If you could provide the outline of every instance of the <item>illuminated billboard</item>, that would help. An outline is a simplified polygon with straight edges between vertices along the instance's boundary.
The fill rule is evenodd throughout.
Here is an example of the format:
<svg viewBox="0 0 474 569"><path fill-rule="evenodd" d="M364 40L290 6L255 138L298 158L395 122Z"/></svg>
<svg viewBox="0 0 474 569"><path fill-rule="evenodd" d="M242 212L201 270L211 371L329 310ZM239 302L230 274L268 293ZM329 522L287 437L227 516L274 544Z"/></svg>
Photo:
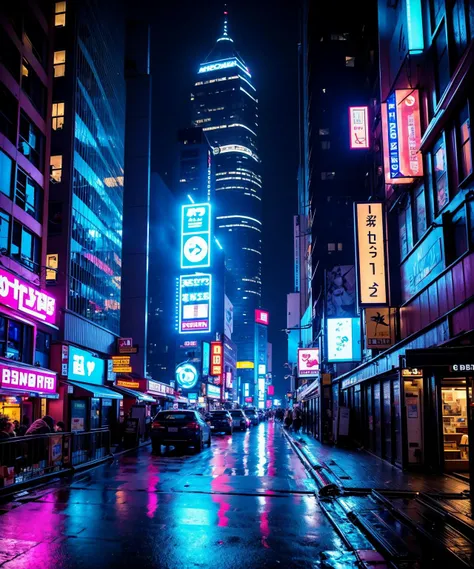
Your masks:
<svg viewBox="0 0 474 569"><path fill-rule="evenodd" d="M327 325L328 362L334 363L337 362L349 362L361 360L361 333L360 318L328 318Z"/></svg>
<svg viewBox="0 0 474 569"><path fill-rule="evenodd" d="M211 262L211 207L209 203L191 204L182 206L181 230L181 269L193 269L209 267Z"/></svg>
<svg viewBox="0 0 474 569"><path fill-rule="evenodd" d="M258 324L268 325L269 323L269 312L264 310L259 309L255 309L255 322Z"/></svg>
<svg viewBox="0 0 474 569"><path fill-rule="evenodd" d="M210 332L211 328L211 307L212 295L211 291L212 277L210 274L196 274L187 276L181 275L179 279L179 300L178 304L179 316L179 334Z"/></svg>
<svg viewBox="0 0 474 569"><path fill-rule="evenodd" d="M388 301L385 244L384 215L382 203L369 202L354 204L356 236L356 255L359 305L386 305Z"/></svg>
<svg viewBox="0 0 474 569"><path fill-rule="evenodd" d="M422 137L421 128L419 91L415 89L400 89L393 92L382 106L382 118L385 178L386 184L407 184L412 182L414 178L423 177L423 161L421 152L419 151Z"/></svg>
<svg viewBox="0 0 474 569"><path fill-rule="evenodd" d="M185 362L177 366L175 373L176 380L179 386L184 389L191 389L197 384L199 376L196 367L189 363Z"/></svg>
<svg viewBox="0 0 474 569"><path fill-rule="evenodd" d="M369 149L369 135L368 112L368 106L362 106L360 107L349 107L349 121L350 143L350 149Z"/></svg>
<svg viewBox="0 0 474 569"><path fill-rule="evenodd" d="M385 307L378 308L369 308L365 309L365 327L366 347L370 349L386 349L392 346L396 343L395 336L395 331L396 309Z"/></svg>
<svg viewBox="0 0 474 569"><path fill-rule="evenodd" d="M212 376L221 378L223 371L223 346L222 342L216 341L211 343L211 370L210 375Z"/></svg>
<svg viewBox="0 0 474 569"><path fill-rule="evenodd" d="M319 348L299 348L298 351L298 376L306 378L317 377L319 376L320 367L319 354Z"/></svg>

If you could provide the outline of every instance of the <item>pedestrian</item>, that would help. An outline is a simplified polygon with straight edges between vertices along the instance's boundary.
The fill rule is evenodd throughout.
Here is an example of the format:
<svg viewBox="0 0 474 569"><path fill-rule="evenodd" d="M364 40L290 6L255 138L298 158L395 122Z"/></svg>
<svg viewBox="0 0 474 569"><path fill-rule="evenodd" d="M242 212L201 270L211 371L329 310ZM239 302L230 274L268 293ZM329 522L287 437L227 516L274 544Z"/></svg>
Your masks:
<svg viewBox="0 0 474 569"><path fill-rule="evenodd" d="M22 421L22 423L19 428L18 435L19 436L24 436L26 433L29 427L30 423L29 417L26 415L24 415Z"/></svg>
<svg viewBox="0 0 474 569"><path fill-rule="evenodd" d="M10 438L12 438L16 437L16 432L15 434L14 426L13 422L9 421L7 424L7 428L6 431L8 434Z"/></svg>
<svg viewBox="0 0 474 569"><path fill-rule="evenodd" d="M293 410L293 428L295 433L298 434L301 427L302 423L301 411L299 407L295 407Z"/></svg>
<svg viewBox="0 0 474 569"><path fill-rule="evenodd" d="M10 436L7 430L7 426L9 422L9 421L8 417L4 416L0 416L0 440L7 440L11 437Z"/></svg>
<svg viewBox="0 0 474 569"><path fill-rule="evenodd" d="M65 423L61 421L58 421L56 425L55 430L57 432L65 432L66 430Z"/></svg>
<svg viewBox="0 0 474 569"><path fill-rule="evenodd" d="M54 420L51 416L47 415L42 418L43 419L38 419L32 423L26 432L26 435L33 435L46 434L50 433L54 431Z"/></svg>
<svg viewBox="0 0 474 569"><path fill-rule="evenodd" d="M291 428L293 420L292 412L291 409L287 409L285 416L284 421L285 428L289 430Z"/></svg>
<svg viewBox="0 0 474 569"><path fill-rule="evenodd" d="M20 424L18 420L14 420L13 423L15 434L16 436L20 436L19 435Z"/></svg>

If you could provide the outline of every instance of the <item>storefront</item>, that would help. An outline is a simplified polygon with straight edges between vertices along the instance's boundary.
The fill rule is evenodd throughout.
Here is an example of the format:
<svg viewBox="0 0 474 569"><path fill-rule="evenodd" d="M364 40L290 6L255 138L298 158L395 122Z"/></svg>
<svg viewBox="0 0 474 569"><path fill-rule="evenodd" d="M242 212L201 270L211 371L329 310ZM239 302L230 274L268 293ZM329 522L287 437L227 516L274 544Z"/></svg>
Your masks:
<svg viewBox="0 0 474 569"><path fill-rule="evenodd" d="M155 380L151 380L143 380L147 383L145 385L147 394L151 395L155 398L157 407L156 412L158 409L163 410L171 408L175 398L175 391L173 387L167 384ZM190 393L188 397L191 402Z"/></svg>
<svg viewBox="0 0 474 569"><path fill-rule="evenodd" d="M121 421L128 416L134 406L143 406L145 409L145 416L153 416L153 407L157 407L157 400L151 395L146 393L147 385L147 379L135 379L118 377L113 386L113 390L123 395L123 400L120 404L120 421Z"/></svg>
<svg viewBox="0 0 474 569"><path fill-rule="evenodd" d="M123 395L106 386L105 381L108 368L106 360L90 352L71 345L57 345L52 347L56 363L60 358L60 374L61 378L59 390L61 398L53 405L57 415L62 416L67 428L73 431L87 431L107 427L113 432L117 425L119 409L119 402L123 399Z"/></svg>
<svg viewBox="0 0 474 569"><path fill-rule="evenodd" d="M208 383L206 386L206 393L208 406L210 410L222 407L221 406L221 386Z"/></svg>

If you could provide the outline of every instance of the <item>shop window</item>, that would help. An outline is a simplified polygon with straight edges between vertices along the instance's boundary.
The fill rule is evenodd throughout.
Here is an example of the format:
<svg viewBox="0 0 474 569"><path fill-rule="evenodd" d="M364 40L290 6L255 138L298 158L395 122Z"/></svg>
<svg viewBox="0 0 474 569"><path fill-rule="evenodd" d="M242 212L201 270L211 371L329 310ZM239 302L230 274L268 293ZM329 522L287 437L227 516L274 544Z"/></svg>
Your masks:
<svg viewBox="0 0 474 569"><path fill-rule="evenodd" d="M91 398L91 405L90 426L91 430L100 428L100 414L101 416L100 409L101 407L99 398Z"/></svg>
<svg viewBox="0 0 474 569"><path fill-rule="evenodd" d="M441 388L442 402L443 438L444 456L444 465L446 471L469 471L469 455L468 427L467 408L468 406L465 380L452 378L454 379L443 379Z"/></svg>
<svg viewBox="0 0 474 569"><path fill-rule="evenodd" d="M113 403L112 399L102 398L102 408L101 413L100 424L102 428L110 426L113 421Z"/></svg>
<svg viewBox="0 0 474 569"><path fill-rule="evenodd" d="M437 140L432 153L433 186L435 194L436 213L439 213L448 202L449 201L446 150L444 134Z"/></svg>
<svg viewBox="0 0 474 569"><path fill-rule="evenodd" d="M57 103L53 103L52 108L52 126L53 130L62 130L64 123L64 102L59 102Z"/></svg>
<svg viewBox="0 0 474 569"><path fill-rule="evenodd" d="M453 65L457 64L467 47L468 43L467 17L466 15L465 0L451 0L450 7L451 16L448 21L450 25L450 33L453 41L451 42L452 50L452 61Z"/></svg>
<svg viewBox="0 0 474 569"><path fill-rule="evenodd" d="M345 59L345 66L348 67L355 67L355 57L351 56L346 56Z"/></svg>
<svg viewBox="0 0 474 569"><path fill-rule="evenodd" d="M4 357L12 360L32 364L32 349L33 327L14 320L10 320L6 318L0 317L0 357Z"/></svg>
<svg viewBox="0 0 474 569"><path fill-rule="evenodd" d="M62 1L60 2L56 2L55 5L55 26L58 27L64 27L66 24L66 1Z"/></svg>
<svg viewBox="0 0 474 569"><path fill-rule="evenodd" d="M443 94L449 82L450 76L448 50L447 46L446 29L444 22L433 41L434 45L435 73L436 102L438 102Z"/></svg>
<svg viewBox="0 0 474 569"><path fill-rule="evenodd" d="M457 138L459 147L458 159L459 165L459 173L460 181L462 181L472 173L472 150L470 132L470 121L468 104L467 102L459 114Z"/></svg>
<svg viewBox="0 0 474 569"><path fill-rule="evenodd" d="M413 220L414 240L415 242L419 241L424 234L427 228L426 196L424 186L422 186L416 190L414 194L413 213Z"/></svg>
<svg viewBox="0 0 474 569"><path fill-rule="evenodd" d="M44 332L40 330L37 330L36 337L35 353L34 362L37 366L45 368L50 368L50 353L51 335Z"/></svg>
<svg viewBox="0 0 474 569"><path fill-rule="evenodd" d="M399 214L399 233L400 245L401 257L404 258L409 252L413 248L412 236L412 228L411 209L409 195L407 198L405 205Z"/></svg>
<svg viewBox="0 0 474 569"><path fill-rule="evenodd" d="M42 216L43 196L43 191L41 187L22 170L18 167L17 171L17 175L15 193L15 203L31 216L38 221L40 221Z"/></svg>
<svg viewBox="0 0 474 569"><path fill-rule="evenodd" d="M464 207L454 214L446 228L445 240L446 244L446 253L447 263L449 264L455 261L468 250L468 240L466 212Z"/></svg>
<svg viewBox="0 0 474 569"><path fill-rule="evenodd" d="M43 169L43 135L26 114L21 110L20 121L20 127L18 148L23 155L37 168L42 171Z"/></svg>
<svg viewBox="0 0 474 569"><path fill-rule="evenodd" d="M9 215L2 211L0 211L0 253L6 255L9 253L10 231L11 219Z"/></svg>
<svg viewBox="0 0 474 569"><path fill-rule="evenodd" d="M0 191L7 196L11 198L12 178L12 174L13 162L5 153L0 150Z"/></svg>
<svg viewBox="0 0 474 569"><path fill-rule="evenodd" d="M61 182L62 178L62 155L56 155L50 157L50 178L51 182L56 183Z"/></svg>
<svg viewBox="0 0 474 569"><path fill-rule="evenodd" d="M19 262L24 265L32 271L39 272L40 266L40 249L41 247L39 238L29 231L18 222L14 220L10 252L12 257Z"/></svg>
<svg viewBox="0 0 474 569"><path fill-rule="evenodd" d="M61 77L65 76L66 50L61 50L56 52L55 50L53 59L54 67L54 77Z"/></svg>
<svg viewBox="0 0 474 569"><path fill-rule="evenodd" d="M8 321L7 343L5 357L17 361L21 361L22 357L22 327L19 322L12 321Z"/></svg>
<svg viewBox="0 0 474 569"><path fill-rule="evenodd" d="M40 114L44 117L45 113L46 88L28 61L23 57L21 69L21 87L23 91L28 97Z"/></svg>

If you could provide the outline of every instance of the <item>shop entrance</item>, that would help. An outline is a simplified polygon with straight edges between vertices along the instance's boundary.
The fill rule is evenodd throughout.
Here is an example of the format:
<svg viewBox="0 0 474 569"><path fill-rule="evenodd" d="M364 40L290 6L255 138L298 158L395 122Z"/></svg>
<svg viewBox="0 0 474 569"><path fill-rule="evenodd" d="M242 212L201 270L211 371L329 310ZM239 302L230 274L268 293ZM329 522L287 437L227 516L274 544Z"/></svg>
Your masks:
<svg viewBox="0 0 474 569"><path fill-rule="evenodd" d="M469 472L469 447L468 424L468 395L467 391L466 380L454 378L452 379L443 379L441 385L442 413L443 435L444 467L445 471L450 472Z"/></svg>

